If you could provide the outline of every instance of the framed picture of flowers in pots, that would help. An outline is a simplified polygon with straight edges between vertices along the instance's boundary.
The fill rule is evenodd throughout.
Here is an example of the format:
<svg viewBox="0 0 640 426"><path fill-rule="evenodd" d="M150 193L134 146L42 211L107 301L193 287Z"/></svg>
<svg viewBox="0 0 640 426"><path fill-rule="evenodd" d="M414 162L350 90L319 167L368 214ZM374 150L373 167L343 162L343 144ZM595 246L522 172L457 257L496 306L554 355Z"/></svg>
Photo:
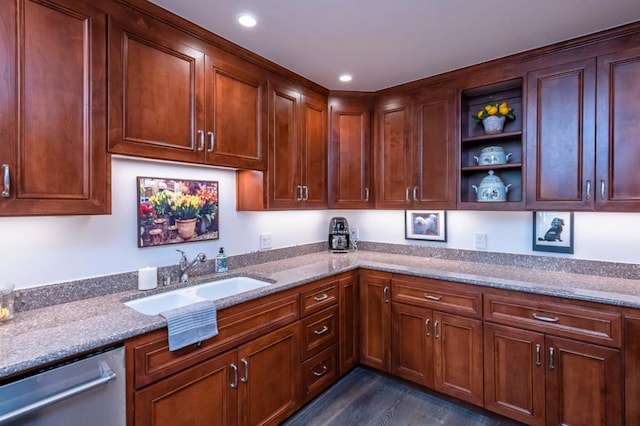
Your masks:
<svg viewBox="0 0 640 426"><path fill-rule="evenodd" d="M218 210L218 182L148 177L137 177L138 211L138 247L146 247L218 239L219 235Z"/></svg>

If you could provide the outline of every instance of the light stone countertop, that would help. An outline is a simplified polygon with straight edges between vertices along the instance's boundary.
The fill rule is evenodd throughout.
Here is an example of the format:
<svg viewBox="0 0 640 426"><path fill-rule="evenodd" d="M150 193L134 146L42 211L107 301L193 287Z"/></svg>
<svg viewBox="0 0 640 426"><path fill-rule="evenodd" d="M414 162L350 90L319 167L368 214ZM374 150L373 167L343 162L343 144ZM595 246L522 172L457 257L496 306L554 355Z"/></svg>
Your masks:
<svg viewBox="0 0 640 426"><path fill-rule="evenodd" d="M396 273L443 279L470 284L604 303L625 307L640 308L640 280L616 278L460 261L366 251L343 254L321 252L234 269L227 274L194 277L194 283L241 274L268 280L274 284L248 292L216 301L217 310L266 295L314 281L318 279L361 267ZM16 313L14 319L0 325L0 379L105 346L121 342L125 339L164 327L166 323L162 317L143 315L126 306L122 302L148 293L132 290ZM151 292L171 290L172 286Z"/></svg>

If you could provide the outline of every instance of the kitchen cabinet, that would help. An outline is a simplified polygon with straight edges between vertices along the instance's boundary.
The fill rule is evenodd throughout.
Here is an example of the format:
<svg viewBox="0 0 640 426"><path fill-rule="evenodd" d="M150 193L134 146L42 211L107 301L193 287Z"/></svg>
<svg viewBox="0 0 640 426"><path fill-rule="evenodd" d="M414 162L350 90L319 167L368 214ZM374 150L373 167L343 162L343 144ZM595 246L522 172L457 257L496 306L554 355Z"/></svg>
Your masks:
<svg viewBox="0 0 640 426"><path fill-rule="evenodd" d="M626 313L624 327L625 331L624 350L624 363L625 390L626 426L635 426L640 425L640 326L640 311L630 309Z"/></svg>
<svg viewBox="0 0 640 426"><path fill-rule="evenodd" d="M527 162L527 178L528 190L526 196L527 208L535 210L553 209L560 210L589 210L593 208L594 191L595 155L595 91L596 63L594 57L583 60L529 72L527 79L527 138L526 142Z"/></svg>
<svg viewBox="0 0 640 426"><path fill-rule="evenodd" d="M104 108L106 101L106 13L87 2L74 0L34 1L30 0L5 1L0 11L0 51L3 67L0 89L0 171L3 185L0 194L0 216L102 214L110 213L110 158L106 152L106 116Z"/></svg>
<svg viewBox="0 0 640 426"><path fill-rule="evenodd" d="M476 405L483 405L483 346L481 313L482 293L461 285L442 281L394 275L392 282L392 373L398 376ZM463 312L471 317L453 314Z"/></svg>
<svg viewBox="0 0 640 426"><path fill-rule="evenodd" d="M522 137L522 131L524 119L522 85L522 79L516 78L484 84L462 90L461 113L460 164L459 196L458 209L473 210L483 209L498 210L523 210L525 205L524 200L524 182L523 173L525 160ZM502 134L485 134L482 125L476 123L472 116L489 103L501 103L506 101L514 110L515 120L506 120ZM483 179L491 174L500 177L507 190L506 201L478 201L478 189ZM509 160L504 164L479 164L480 155L483 148L502 147Z"/></svg>
<svg viewBox="0 0 640 426"><path fill-rule="evenodd" d="M623 424L622 393L621 316L616 308L580 302L568 305L557 299L541 296L525 298L504 292L486 291L485 296L485 408L510 417L527 424L556 424L614 425Z"/></svg>
<svg viewBox="0 0 640 426"><path fill-rule="evenodd" d="M360 363L383 371L390 372L391 362L391 274L382 272L361 269L359 281L360 341Z"/></svg>
<svg viewBox="0 0 640 426"><path fill-rule="evenodd" d="M113 153L159 159L263 170L266 166L266 78L260 69L242 60L215 49L191 35L152 17L132 11L109 17L109 150Z"/></svg>
<svg viewBox="0 0 640 426"><path fill-rule="evenodd" d="M325 97L307 90L301 90L290 85L275 81L269 81L269 151L268 170L262 173L239 171L237 175L237 210L270 210L308 208L327 208L327 189L327 102Z"/></svg>
<svg viewBox="0 0 640 426"><path fill-rule="evenodd" d="M339 294L339 323L340 327L339 340L339 356L340 376L344 376L351 369L358 365L359 361L359 329L358 325L359 313L359 280L357 271L341 275L338 282Z"/></svg>
<svg viewBox="0 0 640 426"><path fill-rule="evenodd" d="M358 96L332 92L328 100L330 120L329 127L329 207L349 209L360 208L369 208L373 207L371 121L372 97L368 95Z"/></svg>

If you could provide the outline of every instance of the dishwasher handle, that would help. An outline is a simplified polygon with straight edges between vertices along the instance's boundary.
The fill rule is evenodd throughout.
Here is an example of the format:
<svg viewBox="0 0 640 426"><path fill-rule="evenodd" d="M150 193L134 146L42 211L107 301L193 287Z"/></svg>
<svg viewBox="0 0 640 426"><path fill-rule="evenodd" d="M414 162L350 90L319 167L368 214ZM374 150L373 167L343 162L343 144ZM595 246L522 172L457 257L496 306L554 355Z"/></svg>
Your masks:
<svg viewBox="0 0 640 426"><path fill-rule="evenodd" d="M85 392L110 382L116 379L116 373L112 371L106 363L102 363L101 371L101 375L97 378L78 385L19 408L7 413L0 415L0 426L19 417L44 408L61 401Z"/></svg>

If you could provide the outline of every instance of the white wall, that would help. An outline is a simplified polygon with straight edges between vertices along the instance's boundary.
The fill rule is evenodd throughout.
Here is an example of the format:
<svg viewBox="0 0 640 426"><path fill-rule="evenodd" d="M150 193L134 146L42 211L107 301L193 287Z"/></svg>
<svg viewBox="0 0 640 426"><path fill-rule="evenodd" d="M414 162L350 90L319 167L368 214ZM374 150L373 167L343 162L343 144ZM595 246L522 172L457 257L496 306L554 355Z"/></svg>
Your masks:
<svg viewBox="0 0 640 426"><path fill-rule="evenodd" d="M332 216L346 216L352 226L360 227L360 240L466 249L474 249L474 232L485 232L488 236L488 251L527 254L555 255L531 251L531 212L476 212L456 211L448 212L448 239L446 243L423 242L404 239L404 211L339 211L235 212L235 171L119 157L114 157L112 171L112 216L30 217L0 218L1 251L0 256L0 280L12 282L21 288L136 270L144 266L162 266L176 264L179 259L176 248L186 251L190 259L201 251L213 257L222 245L230 255L258 251L260 233L271 232L273 248L287 247L326 240L329 220ZM138 249L136 235L137 207L136 202L136 176L215 180L219 181L220 240ZM637 244L640 240L640 214L575 213L575 254L561 256L587 259L639 263L640 255Z"/></svg>

